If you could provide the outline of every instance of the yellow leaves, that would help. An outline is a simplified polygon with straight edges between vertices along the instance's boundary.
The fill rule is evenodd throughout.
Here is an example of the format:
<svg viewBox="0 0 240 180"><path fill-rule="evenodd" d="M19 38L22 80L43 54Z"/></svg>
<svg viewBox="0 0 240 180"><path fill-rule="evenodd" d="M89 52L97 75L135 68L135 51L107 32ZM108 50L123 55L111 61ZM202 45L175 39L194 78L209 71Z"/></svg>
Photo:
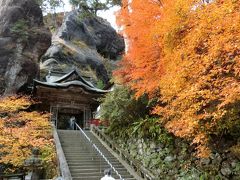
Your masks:
<svg viewBox="0 0 240 180"><path fill-rule="evenodd" d="M41 149L47 146L52 146L52 154L53 152L53 144L51 130L51 126L49 120L49 114L45 114L34 111L30 112L22 111L28 108L33 102L27 97L7 97L0 100L0 113L6 113L9 115L3 118L0 118L0 141L1 143L0 154L5 154L1 156L0 163L11 164L15 167L21 167L26 159L31 155L31 151L32 147L37 147Z"/></svg>
<svg viewBox="0 0 240 180"><path fill-rule="evenodd" d="M236 157L240 157L240 145L238 142L238 144L230 148L230 150Z"/></svg>
<svg viewBox="0 0 240 180"><path fill-rule="evenodd" d="M201 158L208 158L210 156L211 150L208 145L204 145L200 144L201 145L198 145L196 149L197 149L197 154L196 155Z"/></svg>
<svg viewBox="0 0 240 180"><path fill-rule="evenodd" d="M10 113L8 112L15 112L15 111L27 109L32 103L29 98L25 97L20 97L22 98L15 96L10 96L8 97L0 97L0 113L6 112Z"/></svg>

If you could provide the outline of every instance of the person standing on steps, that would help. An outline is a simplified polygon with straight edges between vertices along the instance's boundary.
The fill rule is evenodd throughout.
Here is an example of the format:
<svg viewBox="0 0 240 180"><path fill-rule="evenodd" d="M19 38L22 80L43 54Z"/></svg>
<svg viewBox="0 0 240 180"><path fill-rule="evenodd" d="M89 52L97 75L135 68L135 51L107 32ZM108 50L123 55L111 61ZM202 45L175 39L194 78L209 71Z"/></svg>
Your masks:
<svg viewBox="0 0 240 180"><path fill-rule="evenodd" d="M76 119L74 118L76 117L72 116L69 121L69 126L71 130L74 130L75 124Z"/></svg>
<svg viewBox="0 0 240 180"><path fill-rule="evenodd" d="M101 178L101 180L116 180L111 176L112 172L111 169L107 169L105 170L104 171L104 177Z"/></svg>

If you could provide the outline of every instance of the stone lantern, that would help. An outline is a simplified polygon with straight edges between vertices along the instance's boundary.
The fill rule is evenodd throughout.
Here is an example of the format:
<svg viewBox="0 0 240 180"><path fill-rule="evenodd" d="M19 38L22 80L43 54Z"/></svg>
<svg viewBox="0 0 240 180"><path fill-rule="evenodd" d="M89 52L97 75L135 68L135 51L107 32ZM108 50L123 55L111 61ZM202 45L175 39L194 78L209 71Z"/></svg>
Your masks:
<svg viewBox="0 0 240 180"><path fill-rule="evenodd" d="M40 150L37 148L33 148L32 151L32 156L28 159L25 161L25 167L26 167L30 170L32 174L31 176L31 180L38 180L40 179L39 175L40 177L40 170L42 166L42 163L40 157L39 159Z"/></svg>

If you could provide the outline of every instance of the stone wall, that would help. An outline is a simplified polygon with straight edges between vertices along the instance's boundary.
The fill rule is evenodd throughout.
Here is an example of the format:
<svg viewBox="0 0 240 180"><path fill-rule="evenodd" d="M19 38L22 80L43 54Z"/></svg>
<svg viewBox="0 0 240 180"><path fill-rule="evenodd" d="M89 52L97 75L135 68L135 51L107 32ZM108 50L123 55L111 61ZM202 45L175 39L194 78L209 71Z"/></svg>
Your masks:
<svg viewBox="0 0 240 180"><path fill-rule="evenodd" d="M193 179L240 179L240 161L239 157L234 157L229 150L221 153L217 152L212 153L210 157L205 159L201 159L194 156L194 148L188 148L191 146L189 144L183 141L178 139L174 139L172 143L168 144L160 143L149 139L137 138L131 138L127 140L116 140L124 150L126 150L136 159L140 160L146 168L152 171L155 175L161 179L176 179L180 180Z"/></svg>

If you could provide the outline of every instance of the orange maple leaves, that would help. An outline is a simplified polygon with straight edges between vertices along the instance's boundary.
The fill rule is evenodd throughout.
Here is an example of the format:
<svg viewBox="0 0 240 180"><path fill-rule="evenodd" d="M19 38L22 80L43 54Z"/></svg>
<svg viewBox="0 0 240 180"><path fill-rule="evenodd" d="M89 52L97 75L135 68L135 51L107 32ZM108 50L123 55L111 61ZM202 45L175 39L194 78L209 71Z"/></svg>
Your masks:
<svg viewBox="0 0 240 180"><path fill-rule="evenodd" d="M127 38L128 49L127 50L128 52L122 62L123 68L118 70L117 74L123 76L122 80L126 81L132 85L132 88L137 89L137 94L142 94L145 92L153 92L156 90L155 86L157 78L161 69L158 68L159 59L160 55L159 46L155 38L152 33L154 27L159 18L159 14L161 14L161 9L160 2L148 0L131 1L131 4L126 0L123 1L123 7L118 16L118 23L122 25L124 29L124 34Z"/></svg>
<svg viewBox="0 0 240 180"><path fill-rule="evenodd" d="M240 2L235 0L229 0L223 1L217 0L207 5L195 0L180 0L164 1L162 6L151 0L144 3L140 0L134 0L129 3L126 1L120 14L121 19L125 19L123 32L127 36L129 44L129 49L120 69L116 74L120 74L122 79L136 91L137 95L141 95L147 93L151 96L158 99L161 104L155 107L154 112L160 115L163 123L168 130L176 135L190 140L194 143L198 145L198 156L207 156L210 151L208 143L212 134L216 135L235 132L237 128L240 128L240 118L239 114L240 100L240 75L240 49Z"/></svg>

